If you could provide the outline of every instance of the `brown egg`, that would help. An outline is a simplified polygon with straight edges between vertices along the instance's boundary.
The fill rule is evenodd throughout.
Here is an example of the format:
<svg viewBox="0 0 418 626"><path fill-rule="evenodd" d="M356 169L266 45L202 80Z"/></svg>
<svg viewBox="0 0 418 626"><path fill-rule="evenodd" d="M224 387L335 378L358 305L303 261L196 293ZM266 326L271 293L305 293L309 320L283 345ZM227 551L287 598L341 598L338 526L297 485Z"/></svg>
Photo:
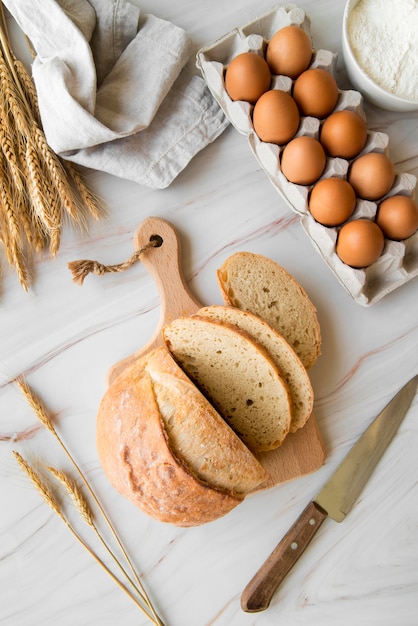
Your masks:
<svg viewBox="0 0 418 626"><path fill-rule="evenodd" d="M359 219L348 222L342 226L337 239L336 252L340 259L346 264L355 268L362 268L367 267L376 261L382 253L384 246L384 237L382 232L375 222L367 219Z"/></svg>
<svg viewBox="0 0 418 626"><path fill-rule="evenodd" d="M277 31L268 44L266 54L266 59L272 73L276 75L285 75L294 79L306 69L307 69L311 61L312 55L312 46L310 37L303 29L294 25L284 27Z"/></svg>
<svg viewBox="0 0 418 626"><path fill-rule="evenodd" d="M351 159L358 155L365 145L367 138L367 125L363 118L356 112L349 110L342 110L333 113L323 121L320 136L320 140L328 155L347 159Z"/></svg>
<svg viewBox="0 0 418 626"><path fill-rule="evenodd" d="M271 74L266 60L261 56L254 52L244 52L235 57L228 66L225 73L225 87L228 94L232 100L236 101L241 100L254 104L261 95L270 88L271 80Z"/></svg>
<svg viewBox="0 0 418 626"><path fill-rule="evenodd" d="M301 136L291 140L286 146L283 151L281 159L281 164L282 172L290 182L302 185L308 185L317 181L324 171L326 163L326 156L323 148L319 141L309 136Z"/></svg>
<svg viewBox="0 0 418 626"><path fill-rule="evenodd" d="M288 142L296 133L298 129L300 120L299 111L297 106L291 95L281 90L269 90L262 95L256 103L253 112L253 123L255 132L262 141L268 142L280 145Z"/></svg>
<svg viewBox="0 0 418 626"><path fill-rule="evenodd" d="M315 220L325 226L336 226L341 224L347 220L353 213L356 205L356 196L353 188L345 179L334 177L330 177L321 180L315 184L310 194L309 201L309 209Z"/></svg>
<svg viewBox="0 0 418 626"><path fill-rule="evenodd" d="M395 240L402 240L407 238L414 234L418 229L418 205L411 197L400 195L395 195L384 200L378 207L376 218L376 222L388 239Z"/></svg>
<svg viewBox="0 0 418 626"><path fill-rule="evenodd" d="M330 114L337 102L339 93L337 84L331 73L323 69L317 68L310 68L302 73L296 80L293 87L293 96L297 104L302 115L323 118Z"/></svg>
<svg viewBox="0 0 418 626"><path fill-rule="evenodd" d="M387 156L382 153L372 152L359 157L352 162L348 175L348 180L353 187L358 197L369 200L376 200L382 197L389 191L393 184L395 177L395 172L393 164Z"/></svg>

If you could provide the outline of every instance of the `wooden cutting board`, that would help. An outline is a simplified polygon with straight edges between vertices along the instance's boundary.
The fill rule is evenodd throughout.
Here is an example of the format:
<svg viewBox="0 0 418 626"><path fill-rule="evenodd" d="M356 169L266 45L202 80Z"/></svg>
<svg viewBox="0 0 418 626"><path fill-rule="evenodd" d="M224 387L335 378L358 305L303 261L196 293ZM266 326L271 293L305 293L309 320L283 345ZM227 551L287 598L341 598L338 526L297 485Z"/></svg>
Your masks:
<svg viewBox="0 0 418 626"><path fill-rule="evenodd" d="M179 317L194 314L203 306L190 292L182 272L181 246L176 231L170 223L161 218L149 217L137 229L134 240L135 251L148 246L150 241L155 241L158 245L146 249L141 255L141 261L153 277L158 289L161 302L160 319L154 334L148 343L136 352L115 364L108 373L109 385L125 367L151 350L163 344L161 329L166 324ZM280 448L270 452L259 453L258 458L269 474L271 479L256 490L266 489L315 471L323 465L325 458L325 450L314 414L312 414L305 426L296 432L288 435Z"/></svg>

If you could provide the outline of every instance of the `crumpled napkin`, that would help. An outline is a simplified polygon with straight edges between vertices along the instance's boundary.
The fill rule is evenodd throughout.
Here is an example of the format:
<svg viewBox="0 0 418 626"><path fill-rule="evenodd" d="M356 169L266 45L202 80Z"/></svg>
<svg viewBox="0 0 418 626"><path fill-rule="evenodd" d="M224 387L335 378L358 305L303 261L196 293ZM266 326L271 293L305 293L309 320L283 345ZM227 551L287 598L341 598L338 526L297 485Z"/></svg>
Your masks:
<svg viewBox="0 0 418 626"><path fill-rule="evenodd" d="M104 171L155 189L167 187L197 153L221 134L228 122L201 77L192 73L186 66L192 52L192 43L185 31L169 22L148 14L144 15L137 6L126 0L4 0L5 5L30 40L36 53L32 66L32 73L37 91L42 122L47 141L56 153L66 159L93 169Z"/></svg>

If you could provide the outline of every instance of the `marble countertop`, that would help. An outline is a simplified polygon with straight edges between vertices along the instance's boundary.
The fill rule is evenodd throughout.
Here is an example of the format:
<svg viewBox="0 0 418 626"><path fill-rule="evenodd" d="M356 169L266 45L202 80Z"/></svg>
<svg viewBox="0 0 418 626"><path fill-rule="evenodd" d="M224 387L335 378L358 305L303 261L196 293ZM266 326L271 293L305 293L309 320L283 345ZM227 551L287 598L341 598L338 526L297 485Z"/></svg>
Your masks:
<svg viewBox="0 0 418 626"><path fill-rule="evenodd" d="M327 519L304 555L277 592L268 610L248 615L239 608L242 589L366 427L404 383L418 371L418 284L415 278L370 307L361 307L347 294L308 239L298 219L270 183L250 151L243 136L230 126L217 140L196 156L169 188L158 192L96 171L85 172L91 186L104 198L109 210L107 219L91 224L88 236L66 230L58 256L39 260L33 288L26 294L4 263L1 271L0 310L0 624L7 626L103 626L147 624L147 620L78 543L22 475L12 455L13 449L30 459L68 469L68 463L53 437L39 424L12 381L21 374L45 402L62 437L103 502L142 577L142 581L166 626L344 625L415 626L417 622L418 572L418 398L350 514L341 525ZM310 373L315 394L315 413L327 452L324 465L316 472L250 497L224 518L198 528L184 529L160 523L143 514L110 487L100 468L95 445L95 414L106 387L106 373L113 364L143 346L151 336L159 319L159 295L152 279L140 262L124 273L88 277L82 287L73 282L67 263L79 258L93 258L105 263L120 263L132 254L133 236L139 224L149 215L167 219L176 227L182 243L184 271L191 290L204 304L221 303L215 271L235 250L248 250L269 256L287 269L303 285L317 309L322 332L322 354ZM197 49L271 8L269 1L209 0L193 1L143 0L140 8L187 29ZM369 127L389 134L391 157L397 169L418 175L418 113L390 113L365 104ZM341 28L344 0L307 0L298 4L311 16L313 45L341 53ZM340 55L336 73L341 88L349 86Z"/></svg>

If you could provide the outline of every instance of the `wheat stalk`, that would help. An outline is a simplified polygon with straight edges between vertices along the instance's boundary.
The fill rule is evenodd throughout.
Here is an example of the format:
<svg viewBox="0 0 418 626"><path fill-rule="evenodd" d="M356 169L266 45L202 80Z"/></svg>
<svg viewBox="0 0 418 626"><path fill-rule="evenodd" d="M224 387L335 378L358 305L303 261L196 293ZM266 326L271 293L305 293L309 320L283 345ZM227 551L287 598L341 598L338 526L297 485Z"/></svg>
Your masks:
<svg viewBox="0 0 418 626"><path fill-rule="evenodd" d="M12 451L19 465L31 481L44 500L66 525L76 539L100 565L108 574L138 607L149 620L156 626L163 626L161 622L155 621L153 616L149 614L142 604L138 600L123 584L105 564L84 540L64 514L60 505L52 490L32 467L17 451ZM66 486L72 483L65 477L64 479ZM63 472L57 472L62 481ZM75 493L75 498L79 497Z"/></svg>
<svg viewBox="0 0 418 626"><path fill-rule="evenodd" d="M134 581L130 577L108 545L102 535L95 523L93 513L87 501L76 483L72 480L62 471L48 465L47 469L63 487L70 498L81 517L94 531L104 547L133 587L141 596L144 601L146 600L142 593L137 588Z"/></svg>
<svg viewBox="0 0 418 626"><path fill-rule="evenodd" d="M111 522L99 500L76 461L73 457L55 428L52 421L39 397L35 394L23 377L18 377L15 382L24 396L27 402L40 422L55 438L70 461L86 488L112 534L128 565L135 579L137 591L140 594L153 616L156 626L164 626L156 612L147 594L132 562L119 536ZM99 537L103 542L106 549L122 570L127 578L133 586L136 586L109 548L99 532L98 533ZM75 499L73 494L72 498L74 502L80 497L79 493Z"/></svg>
<svg viewBox="0 0 418 626"><path fill-rule="evenodd" d="M0 199L0 221L2 226L0 234L7 260L16 271L21 284L27 291L30 286L30 274L27 262L35 258L35 254L47 248L53 257L59 250L64 216L68 216L72 225L86 230L88 216L98 219L104 215L104 210L98 197L88 188L76 166L58 157L48 144L42 126L35 86L29 73L21 61L16 58L11 48L3 6L0 0L0 138L2 164L0 171L0 185L5 191ZM11 222L6 230L5 222Z"/></svg>

